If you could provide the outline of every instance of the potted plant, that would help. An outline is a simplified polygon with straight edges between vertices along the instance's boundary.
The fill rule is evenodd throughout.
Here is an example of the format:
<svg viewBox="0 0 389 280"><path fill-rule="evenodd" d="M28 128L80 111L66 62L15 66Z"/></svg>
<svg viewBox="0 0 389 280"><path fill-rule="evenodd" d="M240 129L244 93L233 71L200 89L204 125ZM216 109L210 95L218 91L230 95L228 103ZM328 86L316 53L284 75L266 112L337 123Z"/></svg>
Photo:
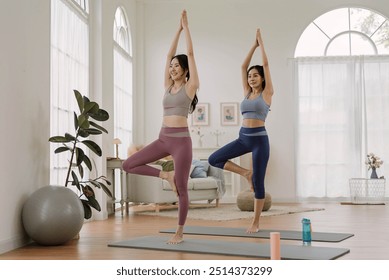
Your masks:
<svg viewBox="0 0 389 280"><path fill-rule="evenodd" d="M368 167L368 170L372 169L371 177L369 178L374 179L378 179L378 174L377 176L376 169L378 168L383 164L383 160L379 157L373 153L369 153L366 157L365 163Z"/></svg>
<svg viewBox="0 0 389 280"><path fill-rule="evenodd" d="M108 112L100 108L97 103L89 100L87 96L82 96L78 90L73 90L76 98L80 113L74 112L74 119L75 135L65 132L64 136L54 136L49 138L50 142L63 144L54 150L56 154L66 152L70 154L69 164L67 170L67 174L65 182L65 187L72 185L78 188L80 194L79 197L82 203L84 210L84 218L89 219L92 215L92 208L101 211L101 208L95 196L94 187L101 189L110 197L113 195L107 186L111 184L104 175L93 179L84 179L84 173L85 167L92 171L92 161L81 147L87 148L100 157L102 156L102 151L99 145L95 142L87 138L92 135L99 135L103 133L109 133L106 129L90 119L102 122L108 120L109 116Z"/></svg>
<svg viewBox="0 0 389 280"><path fill-rule="evenodd" d="M65 186L49 186L41 187L28 198L23 207L22 214L22 222L27 234L37 243L43 245L59 245L63 244L77 236L83 225L84 219L89 219L92 215L92 208L101 211L101 207L95 197L94 187L101 188L109 197L113 197L107 186L111 184L103 175L93 179L85 179L84 172L85 167L92 171L92 161L81 147L87 148L98 156L102 156L102 151L98 144L91 140L87 139L90 135L99 135L103 133L108 133L106 129L91 120L104 121L109 120L109 114L104 110L99 108L98 104L81 95L78 90L74 90L75 97L77 101L80 113L74 112L74 120L75 134L65 133L64 136L56 136L48 138L50 142L61 144L55 149L55 153L69 152L70 156L65 183ZM79 194L68 188L69 184L74 186L79 190Z"/></svg>

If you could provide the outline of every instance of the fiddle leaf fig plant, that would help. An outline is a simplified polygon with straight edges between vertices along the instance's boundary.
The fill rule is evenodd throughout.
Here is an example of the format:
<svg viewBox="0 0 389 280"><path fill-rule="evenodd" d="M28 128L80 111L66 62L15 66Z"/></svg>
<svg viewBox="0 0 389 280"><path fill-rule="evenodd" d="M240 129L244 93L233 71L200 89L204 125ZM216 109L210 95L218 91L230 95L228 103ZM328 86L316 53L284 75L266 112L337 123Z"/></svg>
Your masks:
<svg viewBox="0 0 389 280"><path fill-rule="evenodd" d="M102 157L102 151L99 145L93 141L86 138L92 135L99 135L103 133L109 133L106 129L92 120L103 122L108 120L109 116L108 112L100 108L96 102L90 101L88 97L82 95L78 90L74 90L74 94L79 108L80 114L74 113L74 121L75 135L66 132L63 136L54 136L49 138L49 142L63 144L53 151L57 154L65 152L69 152L70 156L65 183L66 188L69 184L76 186L80 193L79 197L84 207L84 218L89 219L92 215L92 208L101 211L101 208L95 196L94 188L102 189L109 197L113 196L107 185L111 185L111 183L104 175L93 179L84 179L84 173L85 167L92 171L92 161L81 147L86 148L98 156Z"/></svg>

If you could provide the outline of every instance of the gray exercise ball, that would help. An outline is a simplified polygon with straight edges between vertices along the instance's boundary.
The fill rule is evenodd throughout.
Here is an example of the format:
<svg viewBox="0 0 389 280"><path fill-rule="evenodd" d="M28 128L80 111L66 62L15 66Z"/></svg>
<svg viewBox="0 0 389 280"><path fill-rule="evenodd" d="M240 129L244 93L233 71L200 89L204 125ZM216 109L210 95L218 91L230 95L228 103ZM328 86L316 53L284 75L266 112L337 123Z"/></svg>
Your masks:
<svg viewBox="0 0 389 280"><path fill-rule="evenodd" d="M28 235L36 242L41 245L61 245L74 238L81 230L84 220L84 211L82 203L74 191L64 186L46 186L37 190L31 195L23 206L22 215L22 219L23 225Z"/></svg>

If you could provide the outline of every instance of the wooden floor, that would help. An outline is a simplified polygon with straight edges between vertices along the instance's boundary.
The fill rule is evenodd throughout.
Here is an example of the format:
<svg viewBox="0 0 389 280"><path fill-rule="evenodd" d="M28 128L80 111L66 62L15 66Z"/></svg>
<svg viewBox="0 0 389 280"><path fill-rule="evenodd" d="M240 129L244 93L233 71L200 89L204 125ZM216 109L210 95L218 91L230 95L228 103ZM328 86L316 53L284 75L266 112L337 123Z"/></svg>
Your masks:
<svg viewBox="0 0 389 280"><path fill-rule="evenodd" d="M71 241L61 246L41 246L33 244L0 255L1 260L31 260L35 259L44 260L163 260L231 260L254 259L208 254L196 254L108 247L107 244L112 241L118 241L148 235L163 235L168 240L170 235L158 233L161 228L175 227L177 219L148 216L142 216L131 213L122 217L120 211L103 221L94 221L85 223L80 234L80 239ZM324 211L309 212L267 217L261 217L262 229L285 230L301 230L301 219L305 217L311 219L313 231L347 233L353 233L355 236L338 243L313 242L313 246L348 248L351 252L338 259L345 260L389 260L389 205L342 205L338 202L330 202L326 203L305 203L301 206L312 207L324 207ZM187 220L187 225L238 227L246 227L250 220L244 220L222 221ZM245 242L269 242L269 239L259 239L227 237L193 236L186 236L186 238L224 239ZM301 244L297 241L281 241L285 244Z"/></svg>

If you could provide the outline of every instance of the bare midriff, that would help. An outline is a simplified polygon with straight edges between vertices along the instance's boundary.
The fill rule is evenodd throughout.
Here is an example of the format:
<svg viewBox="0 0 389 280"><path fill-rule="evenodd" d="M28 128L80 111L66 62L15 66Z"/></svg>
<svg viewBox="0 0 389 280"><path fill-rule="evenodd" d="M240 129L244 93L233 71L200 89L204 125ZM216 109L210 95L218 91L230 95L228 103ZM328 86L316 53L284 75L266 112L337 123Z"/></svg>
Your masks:
<svg viewBox="0 0 389 280"><path fill-rule="evenodd" d="M261 120L257 119L244 119L242 123L243 128L244 127L253 128L257 127L261 127L265 126L265 122Z"/></svg>
<svg viewBox="0 0 389 280"><path fill-rule="evenodd" d="M164 116L163 119L163 125L167 127L187 127L188 125L187 118L183 116L178 116L172 115L174 116Z"/></svg>

